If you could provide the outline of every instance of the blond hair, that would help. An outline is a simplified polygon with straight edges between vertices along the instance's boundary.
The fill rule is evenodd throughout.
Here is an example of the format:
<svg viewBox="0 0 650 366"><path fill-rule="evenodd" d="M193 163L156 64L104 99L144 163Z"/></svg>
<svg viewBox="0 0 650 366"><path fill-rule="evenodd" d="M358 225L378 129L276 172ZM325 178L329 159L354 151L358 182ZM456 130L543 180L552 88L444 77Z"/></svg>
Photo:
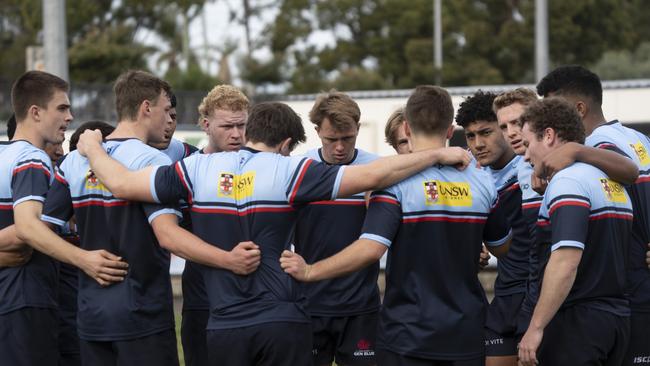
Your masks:
<svg viewBox="0 0 650 366"><path fill-rule="evenodd" d="M213 88L203 99L198 108L200 118L208 117L214 110L218 109L231 111L235 112L248 110L250 103L248 98L236 87L229 85L218 85Z"/></svg>
<svg viewBox="0 0 650 366"><path fill-rule="evenodd" d="M492 107L495 114L499 109L504 108L516 103L519 103L525 106L527 106L537 101L538 99L536 93L532 90L528 88L521 87L515 89L504 92L498 95L493 102Z"/></svg>

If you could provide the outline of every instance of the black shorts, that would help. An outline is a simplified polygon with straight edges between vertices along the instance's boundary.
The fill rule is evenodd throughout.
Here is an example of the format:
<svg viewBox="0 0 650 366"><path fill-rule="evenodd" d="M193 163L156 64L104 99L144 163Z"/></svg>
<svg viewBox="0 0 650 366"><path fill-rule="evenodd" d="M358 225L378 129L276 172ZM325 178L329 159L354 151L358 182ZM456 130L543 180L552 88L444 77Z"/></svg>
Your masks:
<svg viewBox="0 0 650 366"><path fill-rule="evenodd" d="M182 314L181 331L181 340L184 356L186 366L202 366L208 364L207 351L206 328L209 316L209 310L183 310Z"/></svg>
<svg viewBox="0 0 650 366"><path fill-rule="evenodd" d="M23 308L4 314L0 315L0 365L33 366L56 366L58 362L58 316L56 310L40 308Z"/></svg>
<svg viewBox="0 0 650 366"><path fill-rule="evenodd" d="M630 336L630 341L626 355L623 364L625 366L650 366L650 313L633 312L630 318L631 329Z"/></svg>
<svg viewBox="0 0 650 366"><path fill-rule="evenodd" d="M287 365L311 365L311 351L312 338L310 324L306 323L272 322L247 327L215 330L207 330L207 341L209 365L216 366L246 366L251 365L264 366Z"/></svg>
<svg viewBox="0 0 650 366"><path fill-rule="evenodd" d="M485 366L485 359L484 357L468 360L430 360L402 355L383 349L377 349L377 365L380 366Z"/></svg>
<svg viewBox="0 0 650 366"><path fill-rule="evenodd" d="M375 344L377 328L378 312L345 317L312 317L313 346L312 351L314 366L328 365L335 361L340 365L375 365Z"/></svg>
<svg viewBox="0 0 650 366"><path fill-rule="evenodd" d="M83 365L104 366L125 366L129 365L146 366L178 366L179 364L175 333L173 329L151 335L135 339L119 341L94 341L80 340L81 357Z"/></svg>
<svg viewBox="0 0 650 366"><path fill-rule="evenodd" d="M544 330L543 338L537 354L540 365L595 365L614 366L622 363L628 345L630 329L629 317L622 317L608 312L577 305L568 308L559 310Z"/></svg>
<svg viewBox="0 0 650 366"><path fill-rule="evenodd" d="M486 356L516 356L518 352L516 347L520 339L523 334L520 335L517 328L522 304L525 297L525 293L511 294L513 295L496 296L487 308L487 316L485 330L485 340Z"/></svg>

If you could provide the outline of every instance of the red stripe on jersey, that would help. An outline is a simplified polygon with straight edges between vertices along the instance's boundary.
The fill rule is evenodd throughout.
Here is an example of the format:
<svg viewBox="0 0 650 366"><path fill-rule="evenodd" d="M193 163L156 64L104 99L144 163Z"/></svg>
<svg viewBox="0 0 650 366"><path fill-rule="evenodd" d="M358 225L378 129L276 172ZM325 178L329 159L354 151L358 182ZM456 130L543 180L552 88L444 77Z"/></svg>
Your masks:
<svg viewBox="0 0 650 366"><path fill-rule="evenodd" d="M55 175L55 179L60 182L66 185L68 185L68 183L64 177L57 173Z"/></svg>
<svg viewBox="0 0 650 366"><path fill-rule="evenodd" d="M291 207L261 207L257 208L253 208L247 209L242 210L238 215L243 216L254 213L273 212L290 212L295 211L295 209Z"/></svg>
<svg viewBox="0 0 650 366"><path fill-rule="evenodd" d="M616 145L609 143L603 143L596 146L598 148L604 149L611 148L616 148Z"/></svg>
<svg viewBox="0 0 650 366"><path fill-rule="evenodd" d="M294 186L294 188L290 196L289 203L293 204L295 197L297 194L300 185L308 168L311 164L313 162L311 159L307 159L305 163L303 166Z"/></svg>
<svg viewBox="0 0 650 366"><path fill-rule="evenodd" d="M506 189L504 190L507 191L512 191L520 188L520 187L519 183L515 183L513 184Z"/></svg>
<svg viewBox="0 0 650 366"><path fill-rule="evenodd" d="M399 202L396 200L391 198L385 197L371 197L370 202L381 202L388 203L392 204L399 205Z"/></svg>
<svg viewBox="0 0 650 366"><path fill-rule="evenodd" d="M191 208L191 212L192 211L200 213L223 214L239 216L245 216L249 214L264 212L291 212L295 210L291 207L268 207L252 208L238 212L237 210L216 208L209 208L195 207L195 206Z"/></svg>
<svg viewBox="0 0 650 366"><path fill-rule="evenodd" d="M550 221L537 221L536 223L536 227L537 226L543 227L548 226L550 225Z"/></svg>
<svg viewBox="0 0 650 366"><path fill-rule="evenodd" d="M0 204L0 210L12 210L13 208L13 204L11 203L7 204Z"/></svg>
<svg viewBox="0 0 650 366"><path fill-rule="evenodd" d="M643 183L650 182L650 176L645 176L641 177L641 175L635 182L636 184L641 183Z"/></svg>
<svg viewBox="0 0 650 366"><path fill-rule="evenodd" d="M78 203L73 203L73 207L76 208L92 206L107 207L126 206L130 204L129 201L115 201L111 202L99 200L88 200L90 201L86 201Z"/></svg>
<svg viewBox="0 0 650 366"><path fill-rule="evenodd" d="M180 161L175 164L175 169L177 173L188 193L188 204L191 205L193 201L192 194L188 182L187 182L180 165Z"/></svg>
<svg viewBox="0 0 650 366"><path fill-rule="evenodd" d="M465 218L443 217L420 217L418 218L407 218L403 219L402 223L407 223L430 222L443 222L464 223L477 223L481 224L486 222L488 219L476 218Z"/></svg>
<svg viewBox="0 0 650 366"><path fill-rule="evenodd" d="M605 213L603 214L597 214L590 217L590 221L610 218L628 220L633 220L633 215L631 214L623 214L609 213Z"/></svg>
<svg viewBox="0 0 650 366"><path fill-rule="evenodd" d="M552 215L555 210L561 207L566 206L576 206L581 207L590 208L590 204L587 203L583 201L571 200L565 200L557 202L550 208L549 213L549 215Z"/></svg>
<svg viewBox="0 0 650 366"><path fill-rule="evenodd" d="M50 175L50 171L42 164L38 163L31 163L22 166L13 170L12 176L22 171L29 169L39 169L43 171L47 176L49 179Z"/></svg>
<svg viewBox="0 0 650 366"><path fill-rule="evenodd" d="M358 205L360 206L365 205L365 200L360 200L340 201L329 200L325 201L319 201L311 202L310 205Z"/></svg>
<svg viewBox="0 0 650 366"><path fill-rule="evenodd" d="M523 203L522 205L522 209L533 209L541 207L541 201L539 202L527 203Z"/></svg>

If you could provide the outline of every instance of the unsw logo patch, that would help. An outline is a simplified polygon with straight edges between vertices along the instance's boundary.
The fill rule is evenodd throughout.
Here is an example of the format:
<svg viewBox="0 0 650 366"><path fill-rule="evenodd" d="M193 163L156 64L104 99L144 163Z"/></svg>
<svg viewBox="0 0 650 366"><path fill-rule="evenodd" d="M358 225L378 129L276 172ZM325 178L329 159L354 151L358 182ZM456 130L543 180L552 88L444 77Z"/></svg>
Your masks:
<svg viewBox="0 0 650 366"><path fill-rule="evenodd" d="M650 156L644 145L643 145L640 141L635 144L630 144L630 146L635 152L640 161L641 165L646 165L650 164Z"/></svg>
<svg viewBox="0 0 650 366"><path fill-rule="evenodd" d="M230 173L221 173L219 177L218 186L218 197L235 199L237 200L246 198L253 195L255 179L255 172L247 172L241 175L237 175Z"/></svg>
<svg viewBox="0 0 650 366"><path fill-rule="evenodd" d="M446 182L435 180L423 182L425 201L426 205L464 206L467 207L472 206L472 195L469 183L463 182Z"/></svg>
<svg viewBox="0 0 650 366"><path fill-rule="evenodd" d="M85 176L85 189L90 190L100 190L105 192L109 192L109 190L101 183L92 170L89 169Z"/></svg>
<svg viewBox="0 0 650 366"><path fill-rule="evenodd" d="M601 188L602 188L607 200L613 202L622 203L626 203L627 199L624 188L618 183L610 179L606 178L600 178L599 180L601 184Z"/></svg>

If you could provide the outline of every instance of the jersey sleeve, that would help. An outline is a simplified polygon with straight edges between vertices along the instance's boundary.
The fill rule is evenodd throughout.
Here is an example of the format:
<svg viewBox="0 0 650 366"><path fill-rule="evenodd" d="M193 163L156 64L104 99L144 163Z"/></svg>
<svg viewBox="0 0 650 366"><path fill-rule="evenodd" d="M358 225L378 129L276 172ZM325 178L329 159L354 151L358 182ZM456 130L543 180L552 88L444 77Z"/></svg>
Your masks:
<svg viewBox="0 0 650 366"><path fill-rule="evenodd" d="M159 201L155 193L152 189L151 194L158 203L147 203L141 204L150 224L156 217L165 214L173 214L182 219L182 215L178 206L178 200L172 201ZM141 169L147 166L153 165L159 168L166 168L173 166L170 158L163 153L154 149L150 149L144 152L134 167L136 169ZM158 169L154 168L151 173L150 178L150 189L155 187L151 187L156 175Z"/></svg>
<svg viewBox="0 0 650 366"><path fill-rule="evenodd" d="M47 197L44 204L41 218L43 221L51 223L61 227L65 226L72 216L73 214L73 205L68 183L63 172L62 167L57 167L55 174L55 178L47 194Z"/></svg>
<svg viewBox="0 0 650 366"><path fill-rule="evenodd" d="M553 251L562 247L571 247L584 249L588 231L589 219L591 204L588 194L580 183L581 182L565 177L560 177L552 180L545 193L546 197L544 200L550 221L551 241L551 250Z"/></svg>
<svg viewBox="0 0 650 366"><path fill-rule="evenodd" d="M306 158L302 158L293 173L287 193L289 203L292 205L298 205L308 203L313 201L330 200L336 199L340 185L345 166L332 166Z"/></svg>
<svg viewBox="0 0 650 366"><path fill-rule="evenodd" d="M153 197L156 202L163 203L175 203L182 200L191 205L193 193L192 184L189 178L188 169L184 159L172 165L155 167L151 176L151 192Z"/></svg>
<svg viewBox="0 0 650 366"><path fill-rule="evenodd" d="M52 179L52 170L50 166L49 159L45 153L41 151L31 151L21 156L12 170L11 186L13 203L14 207L23 202L30 200L44 202Z"/></svg>
<svg viewBox="0 0 650 366"><path fill-rule="evenodd" d="M402 216L401 204L395 189L392 187L387 190L373 192L370 198L368 210L363 224L361 238L375 241L384 245L390 247L394 239L401 224Z"/></svg>
<svg viewBox="0 0 650 366"><path fill-rule="evenodd" d="M597 148L604 149L616 152L626 157L631 158L631 157L618 147L615 142L612 138L604 134L600 133L592 133L592 135L588 136L585 141L585 145Z"/></svg>
<svg viewBox="0 0 650 366"><path fill-rule="evenodd" d="M508 207L500 202L497 194L495 193L491 200L491 209L488 215L486 223L484 227L483 235L483 239L486 245L492 247L496 247L502 245L508 241L512 234L511 227L508 218Z"/></svg>

